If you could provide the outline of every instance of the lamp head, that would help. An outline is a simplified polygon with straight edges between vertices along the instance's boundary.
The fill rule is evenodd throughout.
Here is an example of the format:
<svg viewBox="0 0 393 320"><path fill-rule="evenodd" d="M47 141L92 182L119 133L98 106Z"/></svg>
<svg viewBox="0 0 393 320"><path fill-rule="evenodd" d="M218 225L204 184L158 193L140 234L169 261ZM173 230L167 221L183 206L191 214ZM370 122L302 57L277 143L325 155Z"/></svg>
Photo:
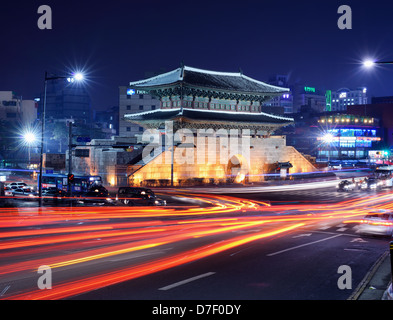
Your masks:
<svg viewBox="0 0 393 320"><path fill-rule="evenodd" d="M372 68L375 64L375 62L371 60L365 60L363 63L364 67L368 68Z"/></svg>

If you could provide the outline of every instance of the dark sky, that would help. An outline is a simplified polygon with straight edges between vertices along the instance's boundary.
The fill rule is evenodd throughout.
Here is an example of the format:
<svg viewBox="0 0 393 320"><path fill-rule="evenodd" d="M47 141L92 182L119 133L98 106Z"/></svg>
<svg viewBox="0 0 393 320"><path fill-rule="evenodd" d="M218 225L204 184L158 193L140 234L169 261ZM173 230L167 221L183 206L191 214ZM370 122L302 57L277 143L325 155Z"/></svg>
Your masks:
<svg viewBox="0 0 393 320"><path fill-rule="evenodd" d="M42 90L45 71L63 74L69 70L80 69L84 70L88 79L86 83L95 109L101 110L118 103L118 86L144 78L146 73L162 70L170 71L180 66L181 62L194 67L220 71L236 72L241 68L246 75L265 82L271 74L289 74L292 82L299 81L310 86L335 90L339 88L366 85L373 96L393 95L393 66L386 65L366 72L361 66L361 61L367 57L383 60L393 60L393 0L350 1L320 0L316 1L290 0L275 1L227 0L196 1L148 0L133 1L47 0L3 0L0 6L0 90L13 90L27 99L32 99ZM39 5L49 4L52 9L52 30L40 30L37 26ZM352 30L340 30L337 25L339 5L348 4L352 10Z"/></svg>

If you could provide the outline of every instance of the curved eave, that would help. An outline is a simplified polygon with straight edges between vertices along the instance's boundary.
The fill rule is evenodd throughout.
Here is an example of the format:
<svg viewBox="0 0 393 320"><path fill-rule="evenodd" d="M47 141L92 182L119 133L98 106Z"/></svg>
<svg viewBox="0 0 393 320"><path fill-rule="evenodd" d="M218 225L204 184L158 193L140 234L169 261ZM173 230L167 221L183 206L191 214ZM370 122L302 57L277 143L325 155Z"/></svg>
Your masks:
<svg viewBox="0 0 393 320"><path fill-rule="evenodd" d="M286 89L279 92L267 92L245 91L239 91L231 89L225 89L219 88L198 86L186 83L181 81L179 81L169 84L162 85L156 86L157 85L149 86L138 85L129 87L142 90L152 93L152 95L156 94L159 95L158 92L170 89L177 89L186 88L199 91L204 91L208 93L212 93L213 96L222 93L228 95L235 95L247 97L254 96L262 98L267 97L271 97L278 96L284 93L290 92L290 89L284 88Z"/></svg>

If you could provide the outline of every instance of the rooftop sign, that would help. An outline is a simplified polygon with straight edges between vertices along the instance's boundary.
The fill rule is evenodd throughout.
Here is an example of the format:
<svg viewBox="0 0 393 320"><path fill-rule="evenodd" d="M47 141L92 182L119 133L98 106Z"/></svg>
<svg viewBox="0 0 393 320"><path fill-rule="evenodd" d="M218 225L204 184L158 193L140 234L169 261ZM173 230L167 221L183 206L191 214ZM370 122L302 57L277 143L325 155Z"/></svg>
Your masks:
<svg viewBox="0 0 393 320"><path fill-rule="evenodd" d="M316 91L317 90L313 87L306 87L308 86L304 87L304 91L306 92L310 92L315 93Z"/></svg>

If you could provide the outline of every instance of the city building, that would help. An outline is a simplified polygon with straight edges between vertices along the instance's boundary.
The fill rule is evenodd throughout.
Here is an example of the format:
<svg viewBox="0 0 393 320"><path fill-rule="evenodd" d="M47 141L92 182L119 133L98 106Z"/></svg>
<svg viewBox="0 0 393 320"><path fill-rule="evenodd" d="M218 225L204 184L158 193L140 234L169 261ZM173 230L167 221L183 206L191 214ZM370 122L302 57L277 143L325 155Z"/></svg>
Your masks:
<svg viewBox="0 0 393 320"><path fill-rule="evenodd" d="M322 116L318 119L320 133L317 137L318 145L318 159L322 161L327 160L368 159L370 155L381 150L382 134L378 119L376 118L351 114L344 114L339 113Z"/></svg>
<svg viewBox="0 0 393 320"><path fill-rule="evenodd" d="M276 130L293 122L291 118L266 113L263 104L274 97L288 93L289 89L268 84L248 77L241 73L219 72L183 66L172 71L150 78L130 83L129 90L135 95L148 93L158 101L160 107L153 110L125 113L124 119L148 130L137 136L138 142L148 144L150 151L130 170L129 183L135 185L172 183L176 185L183 185L194 182L205 183L238 182L256 182L265 180L264 174L279 171L285 173L314 171L315 169L311 163L292 147L286 146L285 136L273 136ZM165 139L165 145L160 144Z"/></svg>
<svg viewBox="0 0 393 320"><path fill-rule="evenodd" d="M63 120L64 119L73 119L77 122L83 124L88 125L92 124L93 114L90 97L84 85L76 82L70 82L66 79L57 79L55 80L47 81L45 119ZM42 113L44 100L44 92L40 94L38 109L40 118Z"/></svg>
<svg viewBox="0 0 393 320"><path fill-rule="evenodd" d="M319 89L313 86L301 84L297 84L292 87L293 101L293 112L295 113L302 112L302 108L310 109L316 112L322 112L326 111L326 90Z"/></svg>
<svg viewBox="0 0 393 320"><path fill-rule="evenodd" d="M360 87L353 90L346 88L342 88L336 91L332 91L331 98L332 98L331 105L331 111L347 111L347 106L368 104L367 91L367 87Z"/></svg>
<svg viewBox="0 0 393 320"><path fill-rule="evenodd" d="M127 185L129 167L141 159L140 155L142 150L142 146L136 144L136 138L124 137L116 137L114 136L110 139L94 139L85 146L77 147L73 153L72 162L73 173L80 175L98 175L102 177L103 184L109 186L123 186ZM66 152L66 168L68 168L69 154L70 153ZM81 150L86 152L78 152Z"/></svg>
<svg viewBox="0 0 393 320"><path fill-rule="evenodd" d="M286 92L279 96L274 97L270 100L263 103L263 107L270 107L271 113L276 114L289 114L293 113L293 96L292 92ZM275 86L290 88L288 81L288 75L274 75L269 78L268 83Z"/></svg>
<svg viewBox="0 0 393 320"><path fill-rule="evenodd" d="M37 105L36 101L32 100L25 100L14 92L12 91L0 91L0 119L1 119L9 123L10 122L23 126L23 125L28 126L32 124L37 118Z"/></svg>
<svg viewBox="0 0 393 320"><path fill-rule="evenodd" d="M14 167L21 166L23 167L32 162L36 162L35 151L35 143L25 141L23 136L26 131L35 129L35 122L37 118L37 108L35 100L25 100L19 95L12 91L0 91L0 158L2 167Z"/></svg>
<svg viewBox="0 0 393 320"><path fill-rule="evenodd" d="M135 137L136 134L140 134L145 130L141 126L129 122L124 119L124 114L136 113L153 110L160 108L160 101L154 98L144 90L134 89L129 86L119 86L119 102L118 117L119 115L118 132L119 136L126 137Z"/></svg>
<svg viewBox="0 0 393 320"><path fill-rule="evenodd" d="M106 133L107 137L108 138L119 135L119 109L118 105L113 107L109 108L106 110L100 111L96 111L94 117L94 121L95 125L99 128L101 128L102 132Z"/></svg>
<svg viewBox="0 0 393 320"><path fill-rule="evenodd" d="M367 117L371 117L379 119L379 125L381 132L381 136L382 140L381 145L381 149L388 150L393 155L393 103L371 103L373 104L354 105L348 106L348 113L350 113L359 116ZM380 98L373 98L376 102L380 101L382 102L388 100L385 96Z"/></svg>

